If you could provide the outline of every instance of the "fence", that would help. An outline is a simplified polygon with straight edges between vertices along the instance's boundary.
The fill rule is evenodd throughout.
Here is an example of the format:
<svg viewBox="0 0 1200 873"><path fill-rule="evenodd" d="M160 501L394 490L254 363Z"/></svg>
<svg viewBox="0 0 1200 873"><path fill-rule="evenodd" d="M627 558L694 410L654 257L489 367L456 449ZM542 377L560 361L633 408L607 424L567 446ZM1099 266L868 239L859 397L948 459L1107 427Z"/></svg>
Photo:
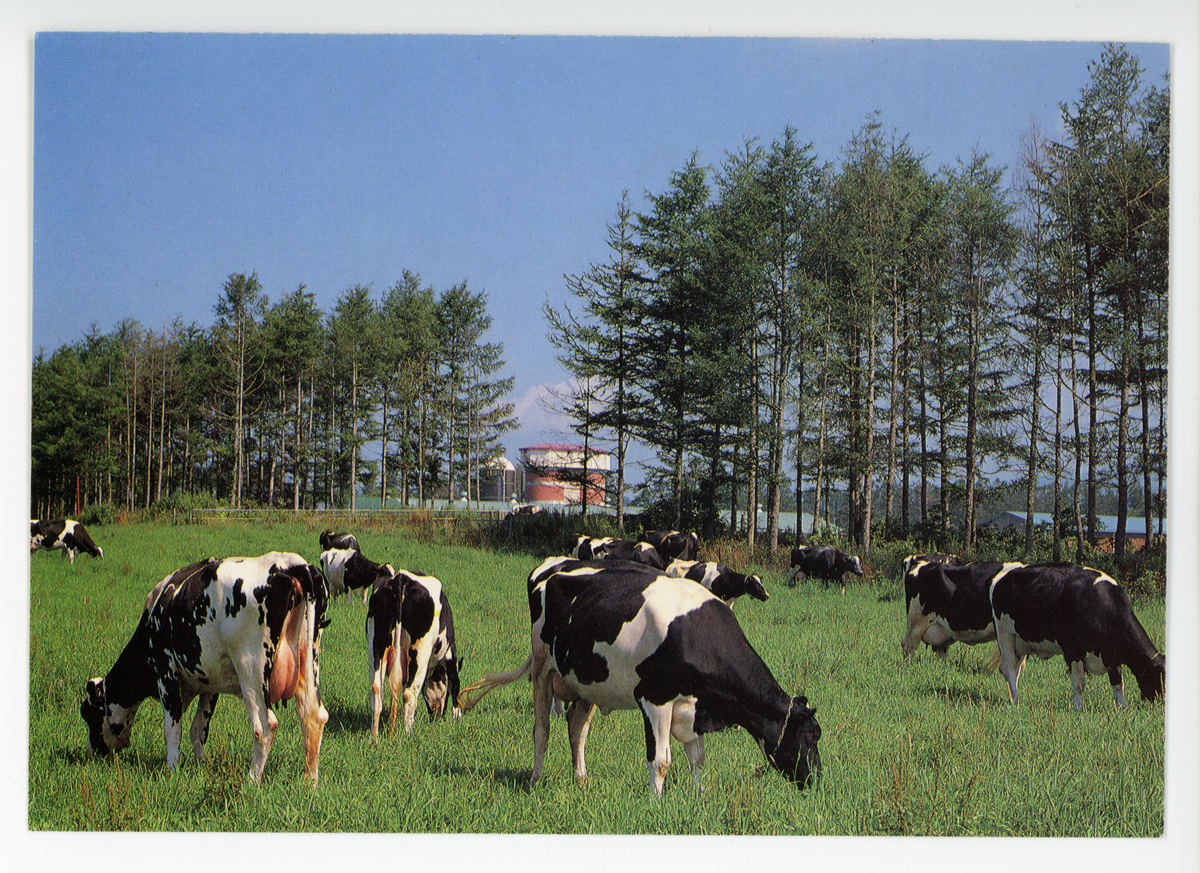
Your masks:
<svg viewBox="0 0 1200 873"><path fill-rule="evenodd" d="M402 509L379 509L350 512L346 510L305 510L246 508L193 509L189 511L188 523L249 522L265 522L274 520L311 520L318 519L332 527L332 522L357 523L388 520L395 521L419 518L423 521L448 522L458 519L496 520L502 518L508 513L504 510L443 507L439 509L406 508Z"/></svg>

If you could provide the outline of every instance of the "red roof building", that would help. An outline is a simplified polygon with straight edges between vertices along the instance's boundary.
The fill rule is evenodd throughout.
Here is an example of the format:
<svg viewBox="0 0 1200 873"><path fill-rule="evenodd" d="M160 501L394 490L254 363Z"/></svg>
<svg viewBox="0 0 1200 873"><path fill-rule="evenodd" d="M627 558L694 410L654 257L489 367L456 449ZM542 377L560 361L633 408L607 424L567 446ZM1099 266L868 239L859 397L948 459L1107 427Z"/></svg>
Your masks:
<svg viewBox="0 0 1200 873"><path fill-rule="evenodd" d="M555 443L545 443L519 449L520 457L525 469L524 502L529 503L546 503L564 505L581 505L583 498L582 478L586 472L588 505L603 505L605 501L605 475L611 468L611 454L597 449L588 449L586 463L583 446Z"/></svg>

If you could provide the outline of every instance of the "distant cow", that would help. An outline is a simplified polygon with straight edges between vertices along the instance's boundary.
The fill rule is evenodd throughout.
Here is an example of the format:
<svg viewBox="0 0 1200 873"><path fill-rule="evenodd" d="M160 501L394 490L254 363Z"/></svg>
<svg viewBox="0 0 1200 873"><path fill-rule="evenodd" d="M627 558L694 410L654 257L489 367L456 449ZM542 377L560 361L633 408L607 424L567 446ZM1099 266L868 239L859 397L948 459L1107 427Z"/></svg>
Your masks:
<svg viewBox="0 0 1200 873"><path fill-rule="evenodd" d="M106 676L88 681L80 712L88 728L88 753L110 754L129 746L134 715L143 701L155 696L164 710L167 767L174 769L179 761L183 714L196 696L200 702L189 733L196 759L201 759L218 693L240 694L249 715L255 746L248 777L250 782L260 781L278 723L273 707L278 701L295 698L303 736L306 776L316 785L322 732L329 715L320 701L318 653L321 629L326 625L327 588L319 571L297 554L273 552L255 558L206 559L179 570L161 580L146 598L142 615L133 635Z"/></svg>
<svg viewBox="0 0 1200 873"><path fill-rule="evenodd" d="M687 578L702 585L732 607L735 599L744 594L765 602L770 597L764 587L760 576L742 574L715 562L676 561L671 563L665 570L666 575L679 578Z"/></svg>
<svg viewBox="0 0 1200 873"><path fill-rule="evenodd" d="M597 538L589 538L585 536L578 536L572 555L580 560L599 559L632 561L650 566L658 570L664 570L666 565L657 550L648 543L631 541L609 537Z"/></svg>
<svg viewBox="0 0 1200 873"><path fill-rule="evenodd" d="M353 534L342 532L334 532L328 529L319 535L319 540L321 551L325 551L330 549L361 550L357 539Z"/></svg>
<svg viewBox="0 0 1200 873"><path fill-rule="evenodd" d="M1000 667L1008 683L1011 702L1019 704L1018 681L1027 656L1033 654L1044 660L1061 653L1069 668L1075 710L1081 708L1086 674L1108 674L1116 707L1125 707L1122 665L1130 667L1144 699L1160 698L1165 692L1165 656L1158 651L1133 612L1125 591L1115 580L1101 571L1072 564L1011 565L991 583L991 603L1000 651Z"/></svg>
<svg viewBox="0 0 1200 873"><path fill-rule="evenodd" d="M364 603L377 579L391 576L394 571L390 565L372 562L355 549L332 548L320 553L321 568L333 598L344 592L348 601L352 590L363 590L362 599Z"/></svg>
<svg viewBox="0 0 1200 873"><path fill-rule="evenodd" d="M382 710L383 684L387 683L391 699L389 728L394 729L402 695L404 728L407 733L412 731L418 695L423 693L430 714L435 717L442 715L449 699L455 719L461 717L459 671L463 661L457 660L453 619L448 598L440 580L400 570L392 576L377 581L368 603L366 634L370 669L369 702L372 718L371 737L377 741L379 720Z"/></svg>
<svg viewBox="0 0 1200 873"><path fill-rule="evenodd" d="M602 559L605 549L615 541L613 537L589 537L585 535L578 535L575 539L575 543L571 550L571 556L581 560Z"/></svg>
<svg viewBox="0 0 1200 873"><path fill-rule="evenodd" d="M924 560L925 556L911 556L905 560L904 587L908 630L901 643L905 656L911 656L921 641L931 646L938 657L945 658L950 644L956 641L974 645L995 640L996 636L989 596L991 581L1008 565L997 562L957 563ZM998 661L998 655L992 664L993 669Z"/></svg>
<svg viewBox="0 0 1200 873"><path fill-rule="evenodd" d="M791 566L787 581L791 586L797 576L809 577L823 580L827 589L830 582L841 583L841 594L845 593L844 573L851 572L860 577L864 575L859 558L845 554L831 545L793 548L790 558Z"/></svg>
<svg viewBox="0 0 1200 873"><path fill-rule="evenodd" d="M72 519L61 520L31 520L31 536L30 553L41 549L50 551L59 549L72 565L76 552L84 552L98 558L103 558L103 550L95 544L82 524Z"/></svg>
<svg viewBox="0 0 1200 873"><path fill-rule="evenodd" d="M967 563L960 557L951 553L924 553L909 555L902 560L902 573L907 574L917 563L940 563L955 566L960 566Z"/></svg>
<svg viewBox="0 0 1200 873"><path fill-rule="evenodd" d="M653 546L662 558L665 564L669 564L672 560L700 560L700 542L698 536L694 533L687 534L676 531L651 531L641 535L640 541L648 543Z"/></svg>
<svg viewBox="0 0 1200 873"><path fill-rule="evenodd" d="M671 758L669 737L682 743L694 778L698 783L704 755L704 734L739 724L758 741L769 763L802 788L821 770L818 743L821 732L805 697L786 694L744 636L731 610L719 599L695 583L644 570L630 564L573 565L568 559L550 558L531 573L527 586L531 616L531 654L522 667L510 672L488 676L463 691L464 710L473 707L488 691L528 675L532 678L535 717L532 783L539 782L548 737L552 696L570 703L567 722L576 779L586 780L585 743L595 710L640 709L644 721L647 763L653 792L660 795Z"/></svg>
<svg viewBox="0 0 1200 873"><path fill-rule="evenodd" d="M544 511L541 506L534 504L517 504L514 500L510 507L509 516L528 516L540 514Z"/></svg>

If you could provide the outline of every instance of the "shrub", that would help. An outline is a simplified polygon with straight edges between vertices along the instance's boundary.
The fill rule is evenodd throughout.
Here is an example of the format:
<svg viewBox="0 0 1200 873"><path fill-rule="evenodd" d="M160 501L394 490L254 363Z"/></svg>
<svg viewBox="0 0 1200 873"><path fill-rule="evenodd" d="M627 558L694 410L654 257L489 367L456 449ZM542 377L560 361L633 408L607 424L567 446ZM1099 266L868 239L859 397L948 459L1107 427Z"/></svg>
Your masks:
<svg viewBox="0 0 1200 873"><path fill-rule="evenodd" d="M92 504L85 506L78 516L77 520L86 526L110 525L116 522L118 517L118 511L115 505L110 502Z"/></svg>

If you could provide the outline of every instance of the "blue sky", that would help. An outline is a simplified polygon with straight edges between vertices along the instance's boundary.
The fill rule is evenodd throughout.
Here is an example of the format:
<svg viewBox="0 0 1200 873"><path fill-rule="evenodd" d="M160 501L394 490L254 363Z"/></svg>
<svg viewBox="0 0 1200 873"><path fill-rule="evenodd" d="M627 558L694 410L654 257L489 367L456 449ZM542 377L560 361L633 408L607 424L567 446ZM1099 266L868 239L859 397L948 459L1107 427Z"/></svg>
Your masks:
<svg viewBox="0 0 1200 873"><path fill-rule="evenodd" d="M523 428L507 440L510 457L521 446L568 435L534 399L543 386L563 382L539 309L568 299L562 279L608 257L605 228L624 189L640 209L645 191L660 193L694 150L702 163L716 164L750 137L769 143L791 124L822 160L831 162L873 111L938 169L980 149L1009 167L1031 122L1055 136L1062 102L1076 99L1103 47L1095 42L658 37L276 35L49 32L38 35L34 50L34 161L32 348L50 350L81 338L93 323L105 333L127 316L156 331L176 318L209 326L222 284L230 273L255 271L273 301L304 283L325 310L354 283L382 293L409 268L440 289L461 281L488 295L493 341L502 342ZM1166 43L1127 45L1140 58L1147 82L1161 86L1171 58Z"/></svg>

